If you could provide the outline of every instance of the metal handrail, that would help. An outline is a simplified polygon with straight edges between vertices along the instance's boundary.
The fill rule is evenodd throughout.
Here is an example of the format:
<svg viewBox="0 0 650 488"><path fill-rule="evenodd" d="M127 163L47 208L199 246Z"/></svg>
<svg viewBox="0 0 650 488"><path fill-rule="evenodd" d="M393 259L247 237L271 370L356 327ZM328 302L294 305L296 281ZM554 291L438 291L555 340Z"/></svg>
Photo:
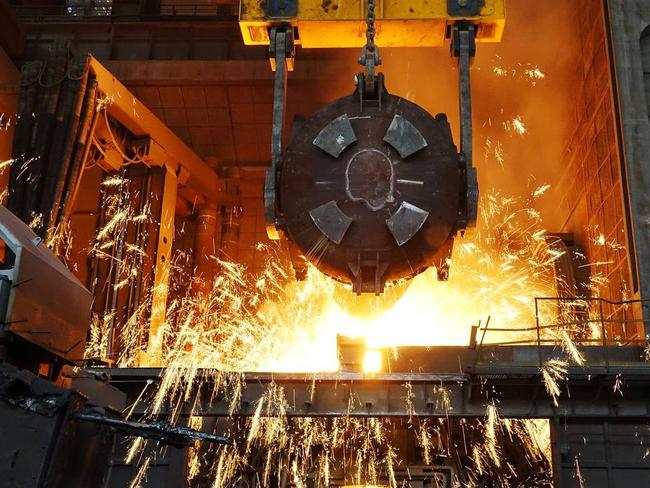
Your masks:
<svg viewBox="0 0 650 488"><path fill-rule="evenodd" d="M647 343L645 338L620 338L608 339L606 324L614 324L645 323L650 321L642 318L624 319L618 319L606 318L603 307L605 304L612 305L616 307L621 306L639 304L650 301L650 299L645 299L614 301L598 297L590 298L568 297L535 297L535 326L522 328L498 327L489 328L489 332L536 332L536 338L502 341L487 344L494 346L535 344L538 349L538 362L541 368L543 360L541 345L559 344L559 339L543 339L541 331L551 329L561 329L573 325L595 323L601 323L601 338L575 340L576 346L584 346L590 344L599 344L604 347L603 351L606 368L609 368L609 353L606 346L613 344L637 345L642 346ZM598 317L575 321L540 325L539 301L572 302L582 302L592 304L597 304ZM488 329L489 320L484 327L478 325L477 332L483 332L477 348L475 362L477 361Z"/></svg>
<svg viewBox="0 0 650 488"><path fill-rule="evenodd" d="M111 3L98 3L94 4L64 5L12 5L16 15L23 20L53 21L54 22L63 20L80 21L88 20L99 21L103 20L108 21L124 19L155 20L163 20L184 19L232 21L238 19L238 5L224 4L201 4L163 5L154 11L131 13L127 13L116 11Z"/></svg>
<svg viewBox="0 0 650 488"><path fill-rule="evenodd" d="M617 324L640 323L650 322L650 320L640 319L603 319L602 321L599 319L584 319L586 320L571 322L563 322L536 327L514 328L489 328L490 332L529 332L537 330L555 329L575 325L604 322L608 324ZM485 331L482 327L479 331Z"/></svg>
<svg viewBox="0 0 650 488"><path fill-rule="evenodd" d="M650 302L650 298L642 299L638 299L617 301L613 301L605 298L599 297L535 297L534 300L539 301L568 301L581 302L579 301L588 302L602 302L613 305L624 305L637 304L646 302Z"/></svg>
<svg viewBox="0 0 650 488"><path fill-rule="evenodd" d="M234 19L238 18L238 5L228 5L220 4L214 5L206 4L186 5L162 5L160 8L160 16L168 16L189 15L194 16L213 15L219 17L228 17Z"/></svg>
<svg viewBox="0 0 650 488"><path fill-rule="evenodd" d="M535 344L538 342L536 338L532 338L530 339L522 339L510 341L501 341L497 343L488 343L484 346L491 346L495 345L499 346L517 344ZM647 342L643 339L626 339L625 342L628 344L639 345L643 345ZM578 341L580 342L576 345L585 345L588 343L602 343L601 339L586 339ZM558 344L558 339L540 339L541 344ZM615 340L615 342L623 342L623 341ZM608 342L611 344L612 340Z"/></svg>

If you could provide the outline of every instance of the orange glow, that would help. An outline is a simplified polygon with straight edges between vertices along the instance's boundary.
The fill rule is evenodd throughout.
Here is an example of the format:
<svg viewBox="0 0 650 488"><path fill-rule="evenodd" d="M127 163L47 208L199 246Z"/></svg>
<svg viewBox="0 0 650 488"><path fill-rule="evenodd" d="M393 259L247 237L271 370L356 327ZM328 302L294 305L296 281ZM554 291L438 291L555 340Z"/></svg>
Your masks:
<svg viewBox="0 0 650 488"><path fill-rule="evenodd" d="M365 353L363 363L363 371L367 373L374 373L382 371L382 355L381 351L373 350L367 350Z"/></svg>
<svg viewBox="0 0 650 488"><path fill-rule="evenodd" d="M243 266L220 261L221 271L207 296L190 296L172 305L166 328L167 345L165 355L159 362L182 369L209 368L237 371L308 372L330 372L339 370L336 335L363 339L370 351L393 346L466 345L469 341L471 326L490 317L492 327L525 328L535 324L534 296L555 296L553 263L560 256L548 247L538 214L530 207L534 194L527 201L487 194L482 199L480 220L476 230L456 239L449 281L439 282L433 268L412 279L401 296L392 289L383 297L357 297L349 290L314 269L310 269L306 280L300 283L292 279L292 271L279 265L278 250L264 247L269 256L266 270L250 284ZM529 333L514 333L487 334L485 343L526 338ZM381 356L373 354L366 357L365 370L381 370Z"/></svg>
<svg viewBox="0 0 650 488"><path fill-rule="evenodd" d="M395 346L465 345L469 343L471 326L490 317L493 327L524 328L535 324L534 297L556 295L552 272L553 262L560 256L548 248L538 217L532 209L520 208L525 202L493 195L484 198L481 221L477 230L457 240L453 255L450 277L447 282L439 282L433 268L412 279L402 296L391 306L387 306L385 298L363 297L366 316L359 316L357 310L360 299L314 269L310 270L306 282L289 284L298 292L291 311L283 303L269 302L262 307L262 313L280 308L284 316L286 352L273 357L262 367L276 371L333 371L339 367L335 359L337 334L355 338L363 338L370 351ZM485 343L526 338L526 333L487 334ZM312 316L304 315L297 321L291 317L298 309L314 307ZM366 362L363 369L375 371L381 369L381 356L372 355L373 369Z"/></svg>

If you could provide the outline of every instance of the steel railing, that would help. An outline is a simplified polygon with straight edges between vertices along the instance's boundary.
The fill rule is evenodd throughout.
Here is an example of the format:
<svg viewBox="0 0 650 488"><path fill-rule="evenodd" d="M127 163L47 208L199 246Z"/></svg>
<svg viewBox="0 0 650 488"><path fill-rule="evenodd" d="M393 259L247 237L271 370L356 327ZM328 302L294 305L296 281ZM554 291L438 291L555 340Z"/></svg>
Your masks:
<svg viewBox="0 0 650 488"><path fill-rule="evenodd" d="M75 5L14 5L13 8L19 18L25 21L57 22L64 21L101 21L124 20L176 20L174 19L233 21L238 19L238 5L226 4L163 5L154 10L139 12L122 12L115 9L111 3L91 3Z"/></svg>
<svg viewBox="0 0 650 488"><path fill-rule="evenodd" d="M630 337L618 336L611 330L616 326L622 327L633 324L645 325L648 320L643 319L642 308L644 303L650 302L650 299L640 300L613 301L602 298L548 297L535 297L535 325L526 327L490 327L490 316L483 327L480 323L473 327L472 339L476 352L477 362L483 346L511 346L520 345L536 346L538 353L538 365L542 367L543 359L542 346L563 346L561 337L548 337L547 332L566 332L574 345L578 348L585 346L602 346L605 365L609 369L610 362L608 346L627 346L646 347L648 342L644 335L635 334ZM497 340L485 343L487 333L525 334L529 336L513 340ZM541 305L555 304L557 314L551 315L557 320L552 323L545 323L540 312ZM600 332L598 337L584 333L595 324ZM639 317L625 318L616 318L625 312L636 313ZM476 341L479 331L481 334L480 341Z"/></svg>

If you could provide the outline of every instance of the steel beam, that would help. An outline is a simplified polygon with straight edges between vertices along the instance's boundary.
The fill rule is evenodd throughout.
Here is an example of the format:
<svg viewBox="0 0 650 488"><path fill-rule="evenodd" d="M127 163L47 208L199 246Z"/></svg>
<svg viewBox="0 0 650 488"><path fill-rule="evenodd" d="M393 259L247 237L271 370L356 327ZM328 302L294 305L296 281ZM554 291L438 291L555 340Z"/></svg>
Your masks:
<svg viewBox="0 0 650 488"><path fill-rule="evenodd" d="M266 3L259 0L241 0L239 23L245 45L269 45L269 27L278 22L285 22L298 31L297 42L306 48L334 48L361 47L364 41L366 10L366 0L345 1L332 6L321 0L286 1L284 12L273 12L266 8ZM506 19L505 0L485 0L478 12L463 7L463 1L456 2L456 6L447 0L391 1L375 0L377 21L378 43L380 47L438 47L445 44L447 28L459 20L466 20L480 27L478 42L500 42Z"/></svg>
<svg viewBox="0 0 650 488"><path fill-rule="evenodd" d="M174 235L174 227L177 192L177 175L167 167L164 178L161 209L156 254L156 262L152 292L151 315L149 330L149 335L146 353L147 357L147 364L160 364L160 355L162 346L166 317L171 265L171 254Z"/></svg>
<svg viewBox="0 0 650 488"><path fill-rule="evenodd" d="M110 116L119 122L136 136L149 136L162 151L159 158L156 158L155 164L164 165L170 171L178 175L181 183L194 190L188 196L190 201L195 201L197 193L208 202L215 204L235 203L235 196L226 193L225 184L211 168L186 145L161 121L143 104L111 73L97 60L97 59L89 55L89 65L90 71L96 78L99 92L110 98L110 103L106 107ZM188 188L180 188L180 194L186 193Z"/></svg>
<svg viewBox="0 0 650 488"><path fill-rule="evenodd" d="M518 373L512 369L501 370L497 367L489 367L470 374L393 373L369 375L357 373L303 374L246 373L242 375L243 385L240 401L234 411L235 415L252 416L260 400L272 385L282 388L286 402L286 416L342 417L484 417L488 404L495 404L501 416L511 418L625 418L650 419L650 400L647 396L650 380L647 367L619 368L616 372L605 373L602 368L576 367L569 369L567 381L560 384L562 394L556 406L547 394L539 371L535 368L521 368ZM196 376L203 379L202 395L193 411L194 399L182 409L182 414L215 417L228 417L231 406L229 398L220 393L213 397L210 384L219 380L218 375L204 371ZM114 369L106 370L113 385L126 391L132 402L136 399L148 381L159 382L163 371L159 369ZM136 413L143 414L149 407L148 401L144 400L134 408ZM164 416L167 412L165 406L160 413Z"/></svg>

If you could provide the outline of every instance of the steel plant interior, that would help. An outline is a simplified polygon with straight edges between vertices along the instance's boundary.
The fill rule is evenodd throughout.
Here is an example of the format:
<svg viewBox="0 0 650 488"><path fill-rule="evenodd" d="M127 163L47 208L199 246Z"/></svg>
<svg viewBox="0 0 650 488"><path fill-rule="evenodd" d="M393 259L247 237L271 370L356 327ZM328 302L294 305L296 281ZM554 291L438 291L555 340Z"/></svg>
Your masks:
<svg viewBox="0 0 650 488"><path fill-rule="evenodd" d="M650 486L648 336L650 332L650 0L532 1L527 0L355 2L225 0L209 3L108 1L104 2L0 0L0 184L4 206L0 208L0 486L26 487L216 486L215 461L222 450L244 448L251 461L233 486L295 486L289 452L271 453L267 444L251 448L255 433L279 420L284 427L272 440L298 434L309 424L321 435L354 426L349 448L392 468L371 481L384 486L453 486L453 480L487 486L621 487ZM207 297L229 270L245 267L240 286L249 290L269 259L270 237L282 239L270 261L284 273L292 267L301 284L286 273L282 284L298 291L283 303L287 316L310 285L310 266L350 286L344 292L385 295L346 299L351 313L392 306L408 294L408 280L434 265L442 281L455 271L451 251L463 244L484 204L493 197L525 197L519 213L538 217L549 232L537 245L545 252L564 254L552 267L556 297L531 296L535 321L515 328L502 327L491 317L471 326L467 343L450 346L403 346L368 349L362 339L338 338L339 371L322 373L221 371L190 365L176 373L162 351L180 334L166 323L183 299ZM340 486L356 483L351 465L337 444L326 483L311 471L306 484ZM528 457L519 420L540 421L550 456ZM475 451L489 451L497 441L504 464L477 468ZM162 398L158 395L186 373L192 380ZM269 479L264 476L268 453L281 466ZM363 371L367 352L373 352L379 371ZM430 434L440 442L430 453L421 440ZM144 446L135 456L127 450L136 437ZM308 444L320 460L328 445ZM205 338L181 347L189 355ZM406 331L406 316L393 327ZM144 325L133 332L134 316ZM511 428L490 433L495 424Z"/></svg>

